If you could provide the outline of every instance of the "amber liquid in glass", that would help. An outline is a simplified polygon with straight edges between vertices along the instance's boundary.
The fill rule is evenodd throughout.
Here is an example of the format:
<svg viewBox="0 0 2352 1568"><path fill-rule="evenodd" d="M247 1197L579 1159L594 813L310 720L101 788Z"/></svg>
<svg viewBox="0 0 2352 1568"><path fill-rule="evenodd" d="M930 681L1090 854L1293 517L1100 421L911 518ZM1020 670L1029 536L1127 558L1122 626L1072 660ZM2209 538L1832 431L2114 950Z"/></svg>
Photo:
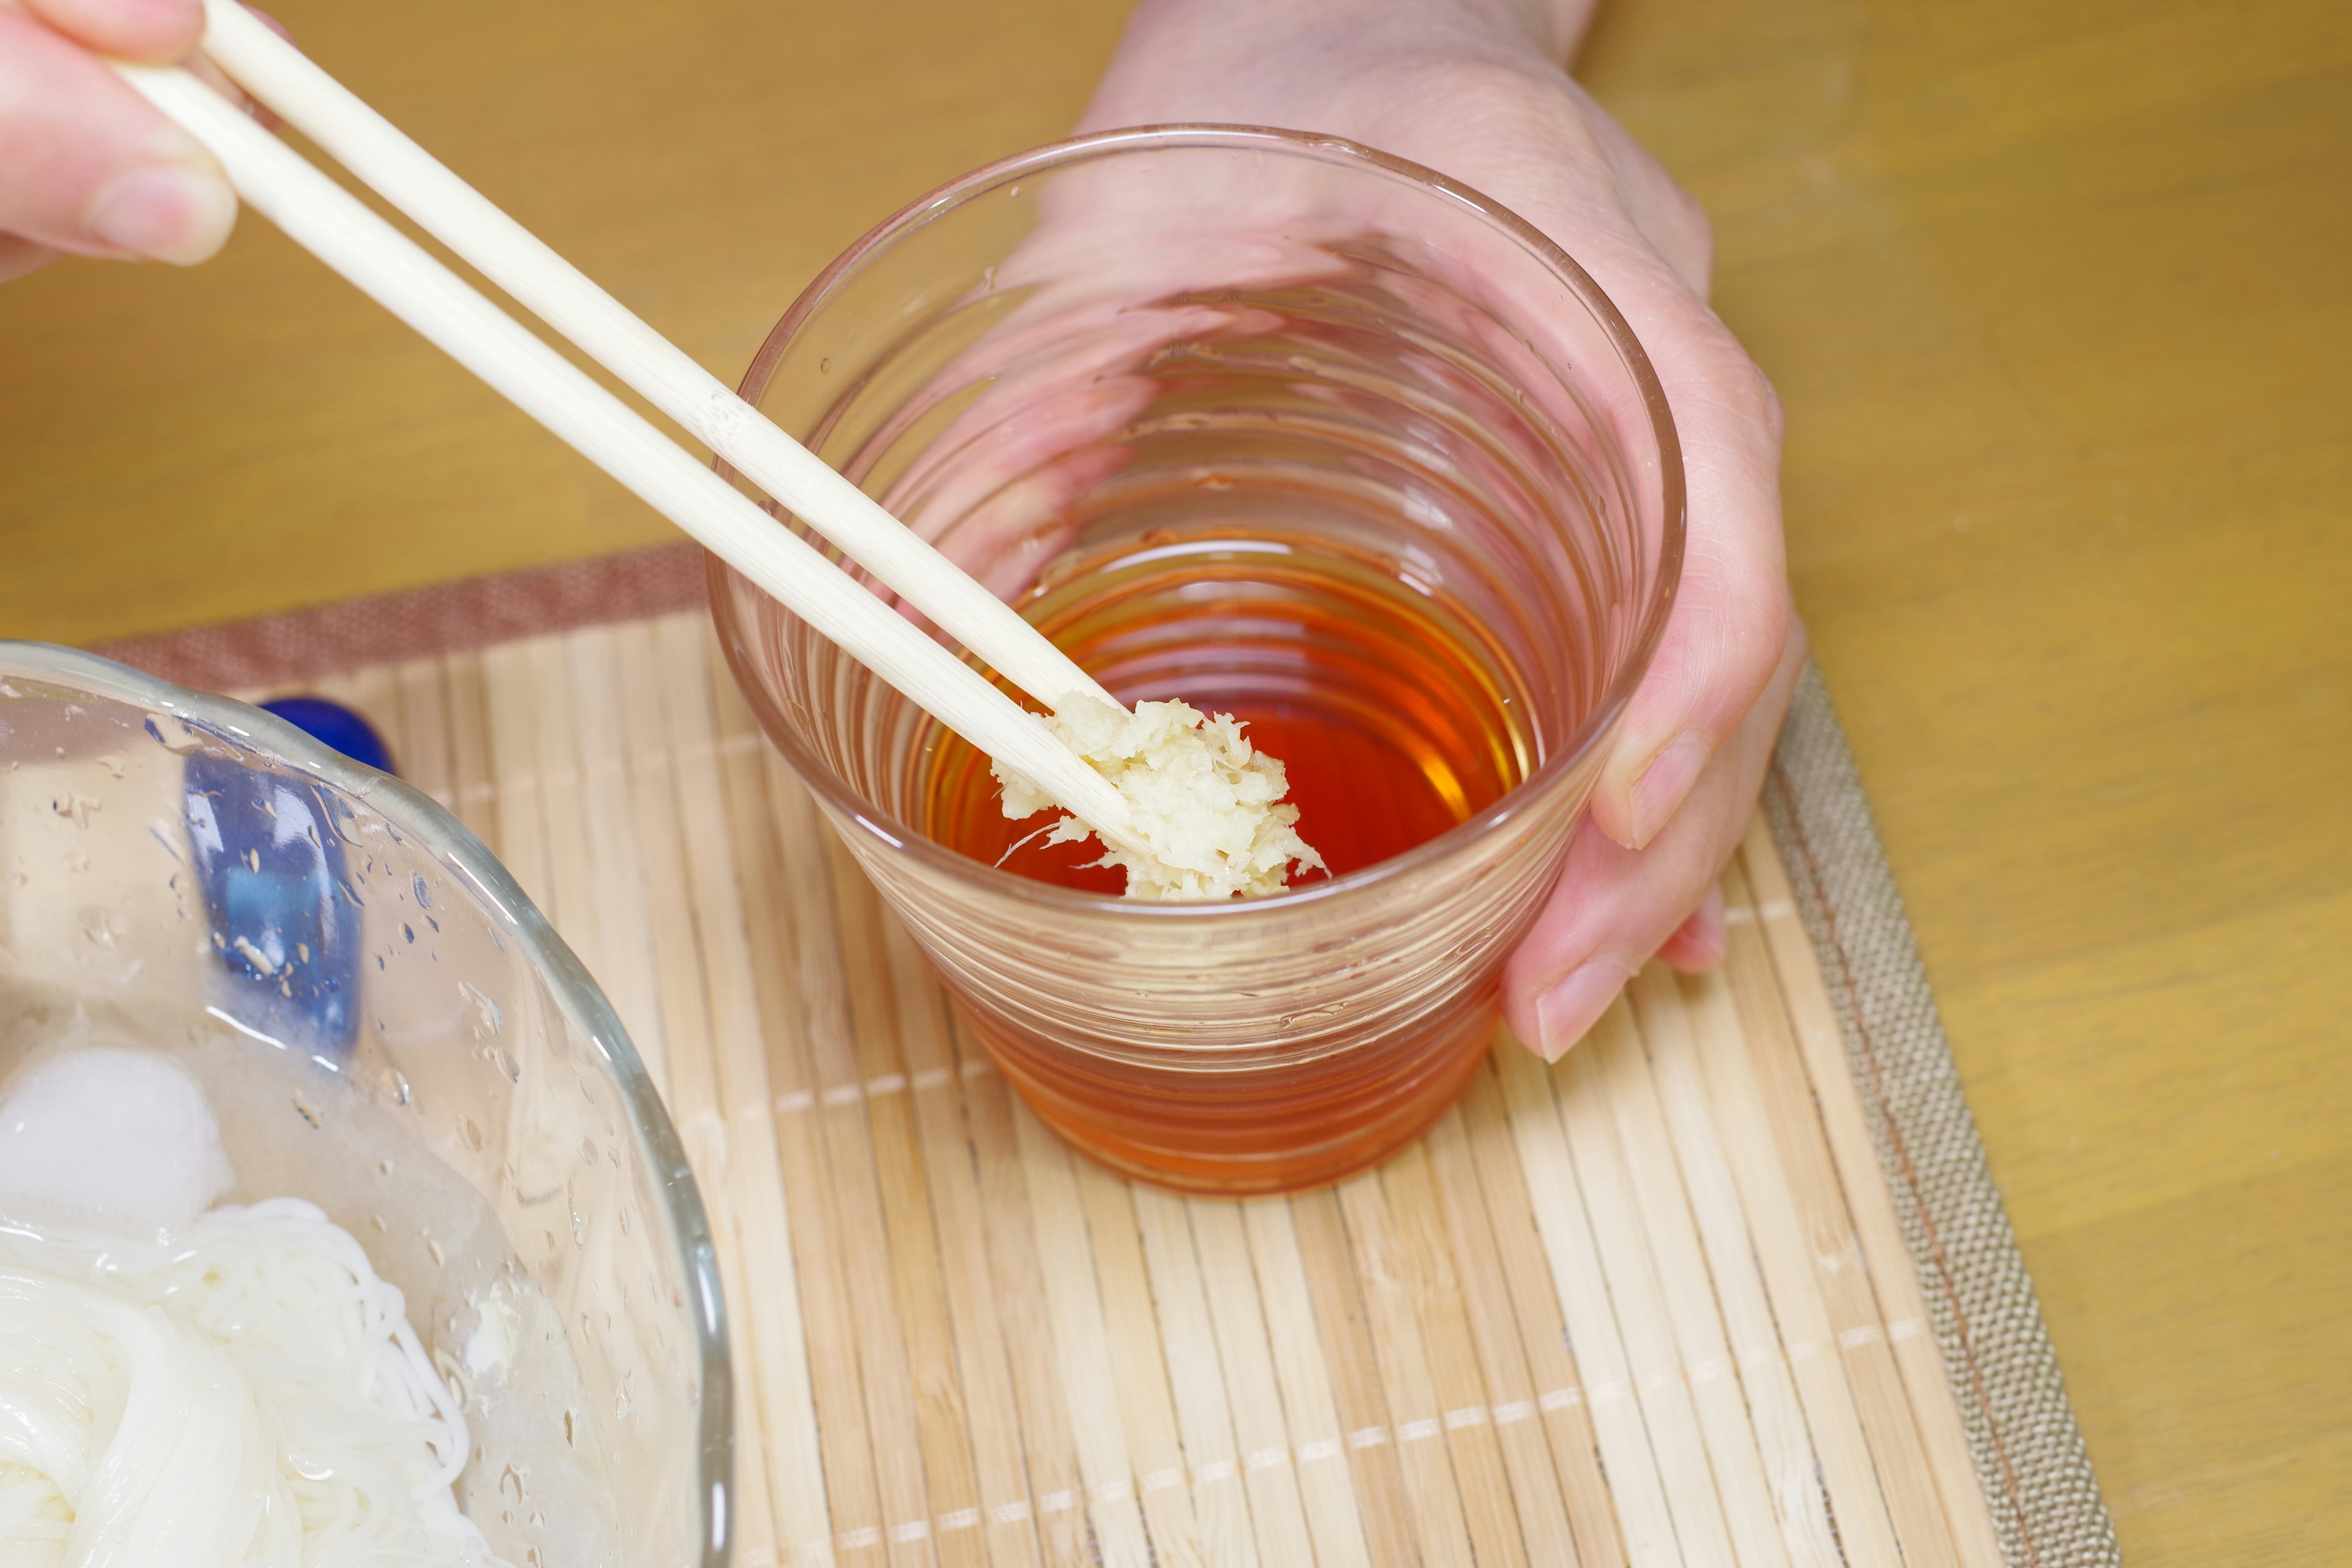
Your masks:
<svg viewBox="0 0 2352 1568"><path fill-rule="evenodd" d="M1022 605L1029 618L1124 702L1174 698L1245 721L1252 742L1284 762L1302 834L1340 876L1404 852L1465 822L1521 781L1536 761L1504 659L1471 618L1378 560L1353 557L1325 542L1260 528L1232 536L1142 537L1118 552L1072 566ZM1434 1121L1467 1080L1493 1029L1491 984L1404 1037L1288 1067L1191 1074L1087 1057L975 1019L1004 1069L1049 1123L1108 1163L1167 1183L1223 1192L1295 1189L1343 1176ZM1009 871L1091 893L1117 895L1125 874L1091 865L1102 853L1097 841L1046 847L1038 838L1054 816L1007 820L985 758L953 735L941 737L926 776L926 826L934 839ZM1297 1158L1272 1170L1255 1163L1266 1149L1297 1149ZM1237 1158L1254 1162L1248 1182L1230 1174Z"/></svg>

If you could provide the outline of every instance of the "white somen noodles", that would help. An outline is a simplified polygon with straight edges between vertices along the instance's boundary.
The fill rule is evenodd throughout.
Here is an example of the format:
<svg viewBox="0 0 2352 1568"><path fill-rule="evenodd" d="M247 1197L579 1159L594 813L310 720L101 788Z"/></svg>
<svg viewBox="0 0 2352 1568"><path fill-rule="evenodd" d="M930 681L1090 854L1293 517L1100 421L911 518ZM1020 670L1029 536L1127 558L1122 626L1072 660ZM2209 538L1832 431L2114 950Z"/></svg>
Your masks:
<svg viewBox="0 0 2352 1568"><path fill-rule="evenodd" d="M401 1291L378 1277L360 1244L309 1202L283 1198L212 1209L172 1228L132 1237L75 1219L26 1223L21 1201L0 1226L0 1568L403 1568L498 1563L449 1490L469 1452L465 1420L409 1324Z"/></svg>

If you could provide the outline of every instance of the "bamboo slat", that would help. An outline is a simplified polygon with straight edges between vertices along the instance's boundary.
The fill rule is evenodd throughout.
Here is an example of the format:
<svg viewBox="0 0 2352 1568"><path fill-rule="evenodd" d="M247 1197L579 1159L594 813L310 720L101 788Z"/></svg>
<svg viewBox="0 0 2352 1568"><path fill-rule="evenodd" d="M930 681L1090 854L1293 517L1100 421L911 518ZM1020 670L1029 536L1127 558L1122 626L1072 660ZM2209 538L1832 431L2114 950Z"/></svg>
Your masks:
<svg viewBox="0 0 2352 1568"><path fill-rule="evenodd" d="M994 1518L1015 1521L1033 1516L1048 1568L1078 1568L1090 1563L1081 1480L1068 1405L1062 1390L1036 1237L1020 1161L1010 1094L979 1051L958 1030L958 1068L985 1219L989 1281L996 1296L1026 1456L1030 1501L1005 1505ZM1108 1543L1118 1532L1106 1528L1099 1538ZM1102 1560L1111 1562L1115 1547L1105 1544Z"/></svg>
<svg viewBox="0 0 2352 1568"><path fill-rule="evenodd" d="M1244 1209L1237 1203L1194 1199L1185 1205L1200 1264L1204 1305L1213 1323L1260 1563L1270 1565L1314 1562L1316 1551L1283 1405L1283 1392L1253 1264ZM1347 1539L1351 1521L1339 1514L1326 1528L1327 1552L1354 1565L1362 1562L1360 1532L1352 1543ZM1307 1395L1320 1409L1328 1409L1328 1393L1318 1401ZM1328 1436L1330 1424L1318 1421Z"/></svg>
<svg viewBox="0 0 2352 1568"><path fill-rule="evenodd" d="M1458 1110L1443 1118L1426 1141L1444 1226L1426 1244L1440 1258L1449 1246L1459 1260L1450 1278L1460 1294L1475 1340L1482 1384L1477 1396L1492 1402L1486 1413L1492 1422L1529 1563L1547 1565L1580 1563L1564 1494L1553 1477L1551 1455L1538 1415L1537 1391L1509 1294L1508 1278L1480 1189L1476 1161Z"/></svg>
<svg viewBox="0 0 2352 1568"><path fill-rule="evenodd" d="M1302 1273L1307 1280L1317 1335L1330 1369L1335 1407L1372 1560L1379 1568L1431 1561L1446 1549L1431 1547L1418 1536L1415 1517L1405 1490L1403 1468L1391 1436L1389 1402L1381 1384L1373 1336L1336 1193L1327 1190L1300 1195L1288 1202Z"/></svg>
<svg viewBox="0 0 2352 1568"><path fill-rule="evenodd" d="M1762 1279L1740 1210L1738 1191L1706 1104L1690 1025L1673 976L1654 970L1638 977L1632 993L1649 1055L1661 1114L1688 1194L1764 1466L1788 1558L1795 1568L1839 1568L1840 1555L1795 1385L1774 1325ZM1652 1130L1635 1140L1654 1152L1662 1139Z"/></svg>
<svg viewBox="0 0 2352 1568"><path fill-rule="evenodd" d="M1796 914L1788 877L1760 817L1752 822L1740 862L1756 901L1751 907L1765 933L1788 1014L1821 1109L1822 1120L1868 1256L1901 1256L1906 1247L1893 1196L1879 1173L1861 1094L1846 1058L1844 1042L1811 945ZM1906 1387L1920 1413L1920 1430L1961 1561L1970 1568L1993 1568L2002 1561L1998 1539L1943 1356L1929 1333L1920 1280L1914 1269L1901 1268L1873 1275Z"/></svg>
<svg viewBox="0 0 2352 1568"><path fill-rule="evenodd" d="M1669 1508L1665 1480L1640 1406L1634 1401L1631 1371L1577 1172L1553 1094L1551 1079L1531 1056L1505 1043L1495 1056L1508 1107L1508 1119L1570 1342L1586 1379L1584 1389L1604 1474L1608 1477L1626 1552L1634 1568L1664 1568L1685 1561Z"/></svg>
<svg viewBox="0 0 2352 1568"><path fill-rule="evenodd" d="M1312 1531L1316 1561L1331 1568L1369 1568L1377 1561L1370 1534L1391 1517L1384 1510L1360 1509L1349 1466L1348 1447L1292 1214L1286 1200L1266 1199L1243 1205L1241 1210L1259 1297L1273 1353L1275 1376L1285 1417L1288 1454L1296 1460L1301 1497ZM1402 1551L1383 1533L1383 1550ZM1233 1310L1247 1310L1245 1299Z"/></svg>
<svg viewBox="0 0 2352 1568"><path fill-rule="evenodd" d="M1465 1142L1479 1168L1479 1184L1494 1228L1497 1259L1503 1271L1552 1463L1580 1562L1587 1568L1623 1568L1626 1559L1607 1484L1597 1458L1597 1441L1530 1200L1513 1142L1497 1076L1491 1070L1475 1076L1456 1113L1464 1122Z"/></svg>
<svg viewBox="0 0 2352 1568"><path fill-rule="evenodd" d="M1595 1098L1612 1113L1635 1210L1650 1245L1668 1321L1683 1365L1737 1559L1743 1568L1786 1568L1789 1561L1765 1477L1758 1433L1728 1346L1724 1310L1711 1284L1688 1199L1631 1012L1622 1005L1613 1009L1585 1058L1597 1080Z"/></svg>
<svg viewBox="0 0 2352 1568"><path fill-rule="evenodd" d="M476 827L600 977L668 1100L709 1207L730 1308L740 1415L734 1514L740 1563L913 1568L1990 1568L2000 1560L1956 1394L1937 1344L1834 1011L1768 836L1752 834L1726 879L1731 955L1715 975L1643 974L1590 1038L1552 1068L1501 1037L1487 1069L1423 1142L1334 1190L1250 1202L1183 1199L1127 1183L1064 1147L1009 1091L733 690L699 616L672 616L355 671L318 688L375 719L409 778Z"/></svg>
<svg viewBox="0 0 2352 1568"><path fill-rule="evenodd" d="M441 660L428 658L406 661L396 668L401 710L395 728L407 742L408 753L395 760L404 777L446 809L455 810L458 803L448 710L447 679Z"/></svg>
<svg viewBox="0 0 2352 1568"><path fill-rule="evenodd" d="M1811 1250L1830 1321L1875 1458L1879 1480L1906 1563L1912 1568L1951 1568L1958 1556L1871 1287L1853 1221L1828 1150L1787 1014L1767 967L1749 963L1728 975L1740 1013L1743 1041ZM1752 907L1742 876L1736 867L1725 875L1727 903ZM1743 928L1731 938L1745 946L1761 942L1760 935Z"/></svg>
<svg viewBox="0 0 2352 1568"><path fill-rule="evenodd" d="M1722 1479L1737 1460L1724 1449L1738 1435L1708 1429L1693 1395L1694 1369L1685 1366L1673 1332L1669 1289L1659 1274L1653 1243L1607 1102L1607 1059L1628 1047L1626 1006L1620 1001L1560 1065L1556 1088L1559 1111L1567 1130L1603 1275L1615 1309L1635 1396L1646 1423L1684 1561L1693 1568L1733 1568L1738 1562L1721 1497Z"/></svg>
<svg viewBox="0 0 2352 1568"><path fill-rule="evenodd" d="M1857 1567L1901 1564L1892 1521L1877 1479L1875 1458L1843 1369L1801 1213L1775 1147L1769 1112L1756 1085L1727 977L1716 973L1693 987L1698 1053L1722 1147L1738 1185L1741 1207L1810 1430L1845 1560Z"/></svg>
<svg viewBox="0 0 2352 1568"><path fill-rule="evenodd" d="M1389 1416L1388 1426L1352 1433L1393 1445L1426 1563L1442 1565L1473 1563L1471 1521L1456 1478L1473 1487L1485 1479L1475 1468L1460 1474L1450 1466L1442 1436L1444 1412L1422 1321L1415 1311L1415 1289L1382 1183L1375 1173L1340 1184L1336 1195L1362 1295L1363 1317Z"/></svg>

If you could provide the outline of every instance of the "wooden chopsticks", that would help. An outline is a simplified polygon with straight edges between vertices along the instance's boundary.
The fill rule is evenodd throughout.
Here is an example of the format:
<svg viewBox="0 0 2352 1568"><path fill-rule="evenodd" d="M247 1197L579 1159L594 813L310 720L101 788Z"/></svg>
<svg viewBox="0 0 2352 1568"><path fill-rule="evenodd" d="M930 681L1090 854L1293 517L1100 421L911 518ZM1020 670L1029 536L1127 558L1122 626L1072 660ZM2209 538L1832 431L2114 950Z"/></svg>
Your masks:
<svg viewBox="0 0 2352 1568"><path fill-rule="evenodd" d="M1034 717L302 158L184 70L115 63L127 82L213 151L246 203L951 730L1034 783L1111 843L1141 847L1120 794ZM391 201L732 463L1024 690L1050 704L1102 689L1010 609L348 92L231 0L209 0L205 52L259 100L303 131Z"/></svg>

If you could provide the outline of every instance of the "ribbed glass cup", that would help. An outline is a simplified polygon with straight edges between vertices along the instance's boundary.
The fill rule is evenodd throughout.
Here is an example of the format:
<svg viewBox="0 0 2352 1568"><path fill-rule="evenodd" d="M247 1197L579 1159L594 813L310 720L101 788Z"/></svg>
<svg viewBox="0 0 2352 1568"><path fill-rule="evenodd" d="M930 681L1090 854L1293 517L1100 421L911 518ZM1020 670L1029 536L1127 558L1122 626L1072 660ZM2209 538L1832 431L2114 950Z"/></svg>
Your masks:
<svg viewBox="0 0 2352 1568"><path fill-rule="evenodd" d="M1391 1152L1444 1110L1491 1037L1499 967L1554 884L1611 732L1652 651L1673 596L1684 540L1681 458L1662 392L1627 324L1575 262L1512 213L1425 170L1339 141L1252 128L1182 127L1099 134L1021 155L969 174L902 211L845 253L794 303L744 377L742 395L1041 623L1129 587L1147 599L1129 644L1159 650L1122 684L1118 637L1094 668L1125 699L1261 688L1410 729L1424 663L1408 652L1329 695L1305 690L1299 626L1381 605L1450 639L1506 793L1406 853L1273 897L1219 904L1130 903L1012 875L935 842L940 726L715 560L710 598L728 658L760 721L932 963L996 1063L1045 1122L1118 1169L1173 1187L1225 1194L1296 1189L1336 1180Z"/></svg>

